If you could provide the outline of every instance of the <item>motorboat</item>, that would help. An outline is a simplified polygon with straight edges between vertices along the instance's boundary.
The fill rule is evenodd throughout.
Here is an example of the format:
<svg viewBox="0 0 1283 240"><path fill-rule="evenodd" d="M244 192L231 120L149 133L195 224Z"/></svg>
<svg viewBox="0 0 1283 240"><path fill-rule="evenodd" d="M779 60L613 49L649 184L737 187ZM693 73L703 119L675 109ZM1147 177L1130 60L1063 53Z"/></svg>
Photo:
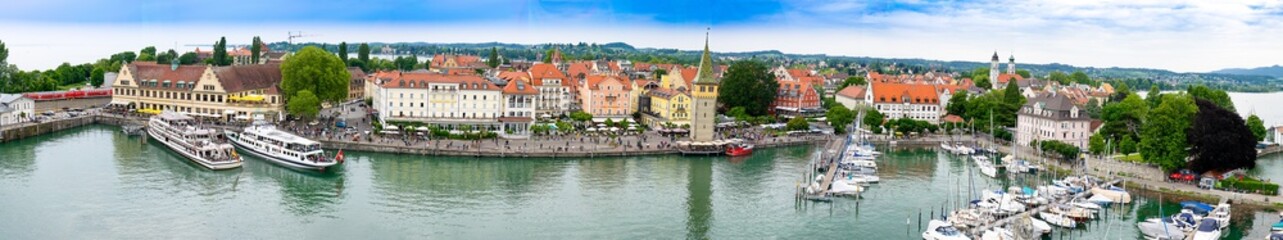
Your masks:
<svg viewBox="0 0 1283 240"><path fill-rule="evenodd" d="M239 133L234 131L224 131L225 136L242 151L285 167L323 171L342 162L342 156L341 152L333 156L326 156L319 142L276 129L273 125L259 119Z"/></svg>
<svg viewBox="0 0 1283 240"><path fill-rule="evenodd" d="M952 146L945 142L942 142L940 145L941 149L947 152L948 152L952 153L956 151L956 148Z"/></svg>
<svg viewBox="0 0 1283 240"><path fill-rule="evenodd" d="M1131 202L1131 198L1129 193L1123 189L1114 186L1110 186L1105 188L1097 187L1091 189L1092 194L1106 197L1114 202L1119 203L1126 204Z"/></svg>
<svg viewBox="0 0 1283 240"><path fill-rule="evenodd" d="M1068 228L1077 228L1077 222L1070 218L1059 213L1055 213L1046 211L1038 212L1038 217L1049 224L1061 227Z"/></svg>
<svg viewBox="0 0 1283 240"><path fill-rule="evenodd" d="M1114 200L1106 196L1102 195L1093 195L1093 196L1087 199L1086 201L1094 204L1101 205L1108 205L1113 204Z"/></svg>
<svg viewBox="0 0 1283 240"><path fill-rule="evenodd" d="M1220 203L1213 210L1208 213L1204 219L1213 219L1217 221L1222 231L1223 231L1228 227L1230 223L1231 213L1230 204L1226 203Z"/></svg>
<svg viewBox="0 0 1283 240"><path fill-rule="evenodd" d="M880 177L874 175L856 174L847 174L846 176L841 178L840 180L845 181L852 184L865 184L876 183L880 182Z"/></svg>
<svg viewBox="0 0 1283 240"><path fill-rule="evenodd" d="M733 144L728 145L727 149L725 154L728 156L735 157L751 155L754 149L754 145L750 144L733 143Z"/></svg>
<svg viewBox="0 0 1283 240"><path fill-rule="evenodd" d="M830 187L829 193L833 195L842 196L857 195L865 189L858 185L850 184L846 181L834 181Z"/></svg>
<svg viewBox="0 0 1283 240"><path fill-rule="evenodd" d="M1161 221L1156 222L1146 221L1137 224L1138 228L1145 238L1151 240L1184 240L1186 237L1186 231Z"/></svg>
<svg viewBox="0 0 1283 240"><path fill-rule="evenodd" d="M241 167L242 159L235 151L233 145L226 142L214 129L198 126L194 118L169 111L165 111L150 118L146 129L149 136L166 146L170 150L203 167L213 170L223 170Z"/></svg>
<svg viewBox="0 0 1283 240"><path fill-rule="evenodd" d="M869 160L846 160L848 161L843 161L842 164L849 164L855 166L853 167L867 168L875 170L879 167L878 166L876 162Z"/></svg>
<svg viewBox="0 0 1283 240"><path fill-rule="evenodd" d="M975 227L993 221L992 216L981 212L981 210L973 208L969 208L965 209L959 209L954 211L948 215L947 221L955 226Z"/></svg>
<svg viewBox="0 0 1283 240"><path fill-rule="evenodd" d="M1207 218L1203 218L1195 228L1193 235L1193 240L1216 240L1221 238L1222 234L1222 227L1220 223L1217 219Z"/></svg>
<svg viewBox="0 0 1283 240"><path fill-rule="evenodd" d="M1048 208L1049 212L1057 213L1074 220L1080 222L1084 222L1091 219L1095 218L1094 212L1092 210L1061 204L1063 205L1056 205Z"/></svg>
<svg viewBox="0 0 1283 240"><path fill-rule="evenodd" d="M1042 220L1030 218L1030 223L1033 227L1033 229L1041 233L1042 234L1046 234L1051 233L1052 229L1051 225L1046 222Z"/></svg>
<svg viewBox="0 0 1283 240"><path fill-rule="evenodd" d="M925 240L971 240L967 236L948 222L940 220L933 220L929 221L927 229L922 234L922 238Z"/></svg>
<svg viewBox="0 0 1283 240"><path fill-rule="evenodd" d="M1271 234L1266 237L1266 240L1283 240L1283 232L1272 232Z"/></svg>
<svg viewBox="0 0 1283 240"><path fill-rule="evenodd" d="M1001 227L996 227L989 230L984 231L981 236L981 240L1015 240L1016 238L1011 231Z"/></svg>

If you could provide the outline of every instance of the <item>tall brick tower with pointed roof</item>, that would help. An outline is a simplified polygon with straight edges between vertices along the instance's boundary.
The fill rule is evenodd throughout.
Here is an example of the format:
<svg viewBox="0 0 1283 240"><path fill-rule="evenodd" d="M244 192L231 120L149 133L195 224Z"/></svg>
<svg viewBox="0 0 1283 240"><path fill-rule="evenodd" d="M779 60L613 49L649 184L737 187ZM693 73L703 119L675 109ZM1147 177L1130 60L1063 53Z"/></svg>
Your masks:
<svg viewBox="0 0 1283 240"><path fill-rule="evenodd" d="M708 45L708 35L706 32L706 41L697 73L693 81L692 93L694 99L693 114L691 122L691 140L697 142L714 141L716 110L719 86L719 82L714 75L712 68L714 64L712 61Z"/></svg>

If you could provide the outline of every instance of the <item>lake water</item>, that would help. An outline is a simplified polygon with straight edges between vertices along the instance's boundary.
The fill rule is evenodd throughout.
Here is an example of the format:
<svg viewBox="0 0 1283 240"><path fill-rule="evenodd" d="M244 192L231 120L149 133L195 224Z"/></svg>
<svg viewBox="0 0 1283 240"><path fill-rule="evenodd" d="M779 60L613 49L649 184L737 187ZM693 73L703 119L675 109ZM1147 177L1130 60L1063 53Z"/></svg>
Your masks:
<svg viewBox="0 0 1283 240"><path fill-rule="evenodd" d="M966 201L972 189L998 188L1025 180L996 181L980 176L968 161L927 150L896 150L879 159L882 183L874 185L861 200L839 199L831 203L797 202L794 191L815 149L810 146L760 150L750 158L660 156L586 159L484 159L348 152L346 165L334 172L322 174L289 170L252 158L239 170L211 172L189 163L160 145L121 135L115 126L88 126L0 145L0 229L2 239L397 239L764 239L919 239L919 214L927 221L932 214ZM1142 219L1176 212L1177 205L1139 196L1134 204L1113 208L1099 220L1075 231L1057 229L1049 239L1140 239L1134 224ZM1249 212L1236 215L1230 239L1258 239L1278 217L1271 213Z"/></svg>

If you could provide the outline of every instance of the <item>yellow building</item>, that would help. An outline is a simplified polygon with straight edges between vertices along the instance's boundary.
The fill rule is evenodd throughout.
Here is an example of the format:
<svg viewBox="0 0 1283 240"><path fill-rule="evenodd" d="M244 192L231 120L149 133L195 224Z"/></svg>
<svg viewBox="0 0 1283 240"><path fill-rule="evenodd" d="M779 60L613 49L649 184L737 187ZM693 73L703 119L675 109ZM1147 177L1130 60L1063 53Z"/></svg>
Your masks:
<svg viewBox="0 0 1283 240"><path fill-rule="evenodd" d="M646 95L649 99L649 106L642 106L642 123L653 128L660 127L668 127L669 124L674 127L690 126L690 114L692 99L688 93L665 88L657 88L647 91Z"/></svg>
<svg viewBox="0 0 1283 240"><path fill-rule="evenodd" d="M165 65L142 62L136 62L122 66L116 79L112 81L113 92L112 103L120 105L131 105L136 109L152 111L167 110L189 115L215 118L248 120L251 114L265 114L271 119L283 108L277 85L281 82L281 73L277 64L245 65L218 67L206 65Z"/></svg>

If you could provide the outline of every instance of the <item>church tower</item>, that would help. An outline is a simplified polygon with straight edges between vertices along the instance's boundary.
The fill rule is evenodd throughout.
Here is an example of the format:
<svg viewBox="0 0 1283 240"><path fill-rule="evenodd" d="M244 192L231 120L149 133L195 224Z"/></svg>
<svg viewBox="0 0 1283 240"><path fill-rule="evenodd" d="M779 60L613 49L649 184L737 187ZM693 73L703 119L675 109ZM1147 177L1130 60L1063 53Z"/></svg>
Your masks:
<svg viewBox="0 0 1283 240"><path fill-rule="evenodd" d="M999 57L996 51L995 51L991 59L991 67L989 73L989 82L994 90L999 88L998 82L999 68Z"/></svg>
<svg viewBox="0 0 1283 240"><path fill-rule="evenodd" d="M1007 66L1008 67L1007 72L1007 74L1014 75L1016 74L1015 63L1014 59L1014 55L1011 55L1009 58L1009 62Z"/></svg>
<svg viewBox="0 0 1283 240"><path fill-rule="evenodd" d="M698 67L698 71L693 81L692 94L694 99L693 114L691 121L691 140L697 142L714 141L716 110L719 87L719 82L715 77L712 69L714 64L711 59L708 43L708 37L706 32L706 41L704 50Z"/></svg>

